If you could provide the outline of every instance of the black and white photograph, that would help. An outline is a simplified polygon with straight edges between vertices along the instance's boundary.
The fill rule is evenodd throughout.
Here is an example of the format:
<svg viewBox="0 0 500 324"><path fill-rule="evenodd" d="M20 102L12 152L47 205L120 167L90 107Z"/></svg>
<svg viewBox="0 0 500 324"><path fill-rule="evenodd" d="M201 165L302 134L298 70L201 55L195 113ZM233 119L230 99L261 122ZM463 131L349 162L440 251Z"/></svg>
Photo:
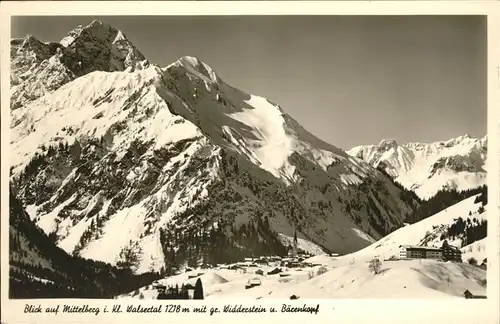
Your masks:
<svg viewBox="0 0 500 324"><path fill-rule="evenodd" d="M489 249L488 218L498 217L498 207L488 205L488 37L486 15L322 15L87 15L83 16L49 15L12 16L10 23L10 76L9 107L2 106L2 118L8 118L8 167L9 214L8 299L113 299L119 302L171 299L210 300L248 300L389 299L458 300L488 298Z"/></svg>

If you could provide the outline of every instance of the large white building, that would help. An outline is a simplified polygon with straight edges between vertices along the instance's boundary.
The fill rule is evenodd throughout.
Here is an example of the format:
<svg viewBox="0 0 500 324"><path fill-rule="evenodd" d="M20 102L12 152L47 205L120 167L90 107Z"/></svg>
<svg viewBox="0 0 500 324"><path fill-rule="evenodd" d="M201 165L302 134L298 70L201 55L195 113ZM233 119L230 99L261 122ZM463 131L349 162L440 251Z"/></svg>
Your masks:
<svg viewBox="0 0 500 324"><path fill-rule="evenodd" d="M404 245L400 245L400 258L403 259L421 258L432 259L442 259L442 249L435 247L420 246Z"/></svg>

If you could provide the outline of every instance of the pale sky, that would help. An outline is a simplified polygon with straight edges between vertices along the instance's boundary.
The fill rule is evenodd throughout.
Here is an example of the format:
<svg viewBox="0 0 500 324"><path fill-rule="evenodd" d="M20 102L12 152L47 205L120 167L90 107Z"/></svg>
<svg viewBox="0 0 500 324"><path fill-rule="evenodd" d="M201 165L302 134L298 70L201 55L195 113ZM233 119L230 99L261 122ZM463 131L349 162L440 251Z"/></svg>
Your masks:
<svg viewBox="0 0 500 324"><path fill-rule="evenodd" d="M483 137L487 131L486 17L477 16L226 16L222 17L188 16L40 17L13 17L12 24L12 37L20 37L31 34L43 41L58 41L79 24L86 25L94 19L99 19L123 31L126 35L150 61L163 67L186 55L198 57L213 68L227 83L251 93L262 96L279 105L307 129L322 139L336 146L346 149L363 144L376 144L382 139L395 139L401 143L412 141L427 142L444 140L467 133L474 137Z"/></svg>

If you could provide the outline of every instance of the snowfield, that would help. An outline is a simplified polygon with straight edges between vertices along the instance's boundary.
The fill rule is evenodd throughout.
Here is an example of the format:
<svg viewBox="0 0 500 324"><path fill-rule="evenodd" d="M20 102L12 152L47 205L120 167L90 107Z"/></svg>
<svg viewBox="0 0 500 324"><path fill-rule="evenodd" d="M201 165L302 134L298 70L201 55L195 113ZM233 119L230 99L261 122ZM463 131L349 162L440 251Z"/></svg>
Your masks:
<svg viewBox="0 0 500 324"><path fill-rule="evenodd" d="M159 284L176 286L189 283L193 285L199 277L203 283L205 299L220 298L230 299L237 298L282 298L287 299L293 295L303 298L319 299L334 298L463 298L463 292L467 290L479 295L486 295L486 289L483 282L486 277L486 271L474 266L464 263L455 263L432 260L411 260L387 261L382 263L382 272L376 275L370 272L367 262L346 263L347 259L337 259L326 256L321 257L328 264L326 273L318 274L318 270L324 266L317 266L309 268L284 270L287 276L282 278L279 274L269 275L265 273L275 267L246 268L246 274L239 270L218 269L214 270L197 270L160 280ZM150 285L125 295L119 296L116 299L131 298L156 299L157 291ZM262 285L248 289L244 288L248 281L258 277ZM254 273L259 269L263 270L265 274L260 276ZM202 274L198 277L187 279L191 274Z"/></svg>
<svg viewBox="0 0 500 324"><path fill-rule="evenodd" d="M487 258L487 253L486 249L488 238L483 239L475 242L466 246L461 249L462 253L462 260L467 263L470 258L474 258L477 262L479 266L483 261L483 260Z"/></svg>
<svg viewBox="0 0 500 324"><path fill-rule="evenodd" d="M297 238L297 245L298 249L314 255L320 255L325 254L325 253L321 247L307 240L301 238ZM279 233L279 238L286 246L294 244L293 243L293 237L291 236L287 236L281 233Z"/></svg>

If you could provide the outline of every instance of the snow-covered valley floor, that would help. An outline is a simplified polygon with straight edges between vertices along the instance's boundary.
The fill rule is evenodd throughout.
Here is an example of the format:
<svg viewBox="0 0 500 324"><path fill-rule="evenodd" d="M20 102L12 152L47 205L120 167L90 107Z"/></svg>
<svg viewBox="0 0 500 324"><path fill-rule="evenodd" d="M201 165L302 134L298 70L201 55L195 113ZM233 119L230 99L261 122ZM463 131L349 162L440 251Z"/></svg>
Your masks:
<svg viewBox="0 0 500 324"><path fill-rule="evenodd" d="M189 283L193 284L199 277L203 284L205 299L220 298L226 299L239 298L247 299L276 298L288 298L293 295L303 298L427 298L463 298L464 291L468 290L477 295L486 295L486 271L466 263L456 263L433 260L414 260L382 261L382 272L376 275L369 271L368 262L351 263L345 258L335 258L321 255L324 265L298 269L283 269L288 276L283 277L279 274L267 275L274 267L249 267L244 274L242 270L219 269L196 270L160 280L159 284L176 286ZM154 286L150 285L117 298L155 299L157 294ZM248 281L259 277L261 285L248 289L244 288ZM259 269L264 270L264 275L254 274ZM318 272L322 267L327 269L325 273ZM201 276L189 279L189 277L197 274Z"/></svg>

